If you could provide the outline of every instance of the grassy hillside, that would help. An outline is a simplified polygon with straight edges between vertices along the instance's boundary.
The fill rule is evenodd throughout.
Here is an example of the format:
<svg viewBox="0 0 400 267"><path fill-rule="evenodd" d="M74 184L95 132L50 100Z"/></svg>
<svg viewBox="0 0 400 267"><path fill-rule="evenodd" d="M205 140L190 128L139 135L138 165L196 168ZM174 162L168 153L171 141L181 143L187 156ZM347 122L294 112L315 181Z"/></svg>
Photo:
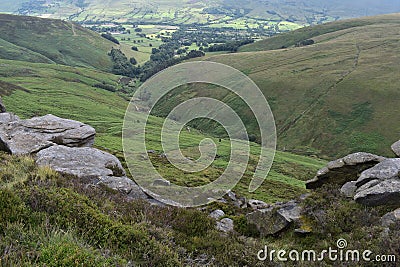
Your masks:
<svg viewBox="0 0 400 267"><path fill-rule="evenodd" d="M206 59L227 64L242 71L255 81L269 101L277 123L279 147L283 149L301 152L310 150L319 155L332 157L356 151L366 151L388 155L393 155L388 148L390 144L399 139L400 125L396 122L400 120L399 100L400 48L399 44L400 14L391 15L340 22L304 29L270 39L245 48L247 50L270 49L275 47L288 46L299 40L311 38L317 43L313 45L268 51L238 53L225 55L210 56ZM242 110L241 114L246 114L245 107L238 105L237 109ZM251 118L247 115L248 125L251 125Z"/></svg>
<svg viewBox="0 0 400 267"><path fill-rule="evenodd" d="M214 222L204 213L197 210L188 210L169 207L157 207L140 201L126 202L121 196L110 190L85 186L78 178L61 176L48 168L38 168L31 157L12 157L0 152L0 158L3 164L0 174L0 248L3 252L0 257L2 265L7 266L142 266L186 266L205 259L219 266L241 266L256 263L256 244L250 245L238 239L236 235L223 236L215 229Z"/></svg>
<svg viewBox="0 0 400 267"><path fill-rule="evenodd" d="M89 124L95 127L98 133L95 146L110 151L122 159L122 146L121 142L122 124L128 102L114 93L93 86L100 83L120 88L118 82L119 77L88 69L67 67L56 65L0 60L0 92L4 95L3 100L9 111L13 112L22 117L26 118L36 115L44 115L50 113L62 117L78 120ZM247 189L256 163L256 157L259 148L255 143L252 147L252 159L245 177L235 189L242 195L271 202L288 199L305 192L304 181L308 179L325 163L316 159L294 155L289 153L278 152L272 171L261 189L253 194L248 193ZM219 176L229 160L230 150L230 145L227 140L219 144L218 152L221 156L212 167L203 172L192 175L188 175L176 169L166 161L154 156L154 163L167 178L178 184L198 185L211 181ZM159 134L164 119L152 117L149 124L148 148L162 153ZM181 135L181 146L187 155L195 157L196 153L194 149L205 136L192 130L191 134L185 131ZM135 114L138 120L144 119L142 113Z"/></svg>
<svg viewBox="0 0 400 267"><path fill-rule="evenodd" d="M103 70L110 70L112 63L107 53L113 48L113 43L103 38L96 33L90 31L78 25L64 21L56 20L47 20L33 17L19 16L0 14L0 58L18 60L23 60L32 62L51 63L56 63L65 65L87 67L92 67Z"/></svg>
<svg viewBox="0 0 400 267"><path fill-rule="evenodd" d="M273 37L252 44L246 45L240 48L240 52L250 52L271 50L280 49L284 47L289 47L293 46L299 42L329 33L338 32L344 30L377 24L389 24L393 23L397 24L398 22L399 15L394 14L390 15L386 15L373 17L367 17L355 19L332 22L324 24L311 27L306 27L298 30L277 35Z"/></svg>
<svg viewBox="0 0 400 267"><path fill-rule="evenodd" d="M321 251L340 238L346 238L350 249L367 248L380 255L392 254L398 256L399 224L395 225L390 235L380 226L380 217L390 210L386 208L368 208L349 201L335 188L325 188L311 194L305 204L307 215L304 220L313 232L305 236L293 233L295 226L289 227L286 232L266 238L260 238L254 226L247 223L244 215L251 210L236 208L228 204L216 203L203 210L153 206L142 202L127 202L114 191L85 185L80 179L68 176L62 176L45 167L38 168L31 157L17 157L0 153L0 237L1 263L6 266L123 266L131 265L150 266L273 266L277 264L257 261L257 252L267 244L274 249L290 248L300 251L311 248ZM118 77L89 69L68 67L59 65L0 60L0 92L8 109L23 117L51 113L80 120L94 125L99 134L95 145L110 151L121 156L121 123L127 102L114 93L92 87L100 82L118 88ZM256 194L247 194L246 178L235 189L239 194L271 202L293 198L304 191L302 180L307 178L325 163L316 159L278 152L271 174ZM157 156L153 158L155 165L161 166L161 172L173 181L181 184L205 182L219 172L227 156L227 144L222 143L219 148L221 159L205 172L190 176L179 174ZM215 222L208 217L208 213L218 208L225 211L226 216L235 222L235 233L223 234L215 229ZM181 134L181 142L188 156L205 136L197 132ZM163 122L160 118L151 117L149 124L149 147L159 150L156 133ZM252 144L253 160L259 146ZM309 266L320 266L322 262L309 262Z"/></svg>

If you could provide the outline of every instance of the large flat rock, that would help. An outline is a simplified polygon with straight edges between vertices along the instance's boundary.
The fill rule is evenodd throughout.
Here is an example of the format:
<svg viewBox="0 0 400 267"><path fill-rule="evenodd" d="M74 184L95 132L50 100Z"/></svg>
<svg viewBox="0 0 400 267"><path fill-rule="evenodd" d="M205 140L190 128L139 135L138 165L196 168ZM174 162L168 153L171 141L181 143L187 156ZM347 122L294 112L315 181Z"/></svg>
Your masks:
<svg viewBox="0 0 400 267"><path fill-rule="evenodd" d="M355 185L357 187L355 197L354 195L354 200L359 203L370 206L386 205L387 206L400 206L400 158L395 158L393 159L388 159L365 171L361 174Z"/></svg>
<svg viewBox="0 0 400 267"><path fill-rule="evenodd" d="M102 184L112 189L117 190L133 199L148 199L147 195L143 192L137 184L127 177L125 172L119 160L114 156L110 154L94 148L85 147L81 148L73 148L59 145L55 145L48 148L44 149L37 153L36 158L36 163L40 166L48 166L54 170L62 174L74 175L80 178L86 178L85 181L91 181L95 184Z"/></svg>
<svg viewBox="0 0 400 267"><path fill-rule="evenodd" d="M400 179L390 179L377 183L370 183L370 186L364 187L358 190L354 198L355 201L361 204L369 206L378 206L382 205L389 206L400 206Z"/></svg>
<svg viewBox="0 0 400 267"><path fill-rule="evenodd" d="M3 113L0 117L0 149L13 154L20 155L36 153L42 150L55 145L63 145L73 147L90 147L93 145L96 132L94 128L88 125L76 121L60 118L53 115L48 115L41 117L37 117L26 120L20 120L19 118L8 113Z"/></svg>

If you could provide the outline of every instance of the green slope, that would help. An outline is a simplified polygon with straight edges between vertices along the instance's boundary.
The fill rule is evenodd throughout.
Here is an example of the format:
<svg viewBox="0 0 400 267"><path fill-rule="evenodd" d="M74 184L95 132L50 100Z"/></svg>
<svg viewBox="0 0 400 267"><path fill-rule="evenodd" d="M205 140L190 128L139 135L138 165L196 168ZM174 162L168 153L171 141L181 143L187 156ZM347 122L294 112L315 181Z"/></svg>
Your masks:
<svg viewBox="0 0 400 267"><path fill-rule="evenodd" d="M33 17L19 16L0 14L0 58L18 60L24 60L34 62L48 63L53 62L60 64L74 66L91 67L103 70L110 70L112 63L107 53L113 47L113 43L103 38L96 33L90 31L78 25L66 21L43 19Z"/></svg>
<svg viewBox="0 0 400 267"><path fill-rule="evenodd" d="M269 49L279 46L292 44L294 36L296 41L311 37L317 44L309 46L267 51L238 53L234 54L210 56L207 60L223 63L234 67L249 75L261 89L269 101L277 122L279 148L297 152L312 151L320 156L333 157L356 151L364 151L391 155L390 144L399 139L400 125L399 91L400 61L400 14L341 22L304 29L270 39L244 49ZM233 104L246 118L248 127L252 125L251 117L246 114L246 108L239 104Z"/></svg>
<svg viewBox="0 0 400 267"><path fill-rule="evenodd" d="M355 19L332 22L311 27L306 27L298 30L277 35L270 38L241 47L239 51L242 52L250 52L271 50L294 46L295 44L304 40L310 39L324 34L338 32L342 30L350 29L354 28L355 29L359 27L377 24L385 24L398 23L399 15L397 14L393 14L389 15L385 15L373 17L367 17Z"/></svg>
<svg viewBox="0 0 400 267"><path fill-rule="evenodd" d="M98 133L95 146L110 151L122 159L122 147L121 143L122 123L128 102L114 93L93 87L93 85L104 82L117 88L119 77L89 69L68 67L51 64L28 63L16 61L0 60L0 91L3 95L3 100L9 111L13 112L24 118L36 115L44 115L50 113L62 117L78 120L89 124L95 127ZM288 153L278 152L271 174L261 188L253 194L247 192L249 182L256 163L256 158L259 148L255 143L252 147L252 160L245 178L238 185L236 189L241 195L271 202L290 199L305 192L304 181L310 178L325 163L317 159L299 156ZM219 145L220 159L215 162L213 166L203 172L189 175L178 170L168 163L157 157L153 159L163 175L175 183L197 185L209 182L218 177L229 159L230 151L230 145L227 140ZM151 117L148 128L148 148L161 152L161 147L159 134L163 123L161 118ZM181 146L187 155L195 158L197 145L205 136L192 130L191 134L186 132L181 134ZM137 119L143 119L143 115L138 113Z"/></svg>

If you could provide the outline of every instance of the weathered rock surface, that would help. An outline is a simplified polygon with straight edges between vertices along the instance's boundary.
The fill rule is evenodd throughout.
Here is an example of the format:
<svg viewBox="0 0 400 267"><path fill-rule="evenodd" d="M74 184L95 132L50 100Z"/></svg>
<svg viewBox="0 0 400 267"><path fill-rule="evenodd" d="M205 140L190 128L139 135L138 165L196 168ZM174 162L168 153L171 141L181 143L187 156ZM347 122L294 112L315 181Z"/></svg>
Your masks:
<svg viewBox="0 0 400 267"><path fill-rule="evenodd" d="M127 195L131 198L137 198L144 199L148 198L138 185L125 176L125 172L119 160L114 156L110 154L94 148L85 147L81 148L74 148L63 146L55 145L37 153L36 157L36 161L39 166L48 166L59 173L73 175L82 178L90 179L98 184L103 184L111 188L119 191Z"/></svg>
<svg viewBox="0 0 400 267"><path fill-rule="evenodd" d="M342 194L349 198L353 198L355 196L357 188L356 183L358 182L354 181L350 181L352 182L348 182L342 186L341 190L340 190Z"/></svg>
<svg viewBox="0 0 400 267"><path fill-rule="evenodd" d="M136 183L127 177L102 176L97 184L102 184L110 188L118 191L124 194L130 199L147 199L149 198ZM153 202L155 203L153 204L160 205L160 203Z"/></svg>
<svg viewBox="0 0 400 267"><path fill-rule="evenodd" d="M290 202L268 208L255 211L246 215L248 222L255 225L260 233L260 234L264 236L273 235L280 232L290 225L291 223L300 219L301 213L301 208L295 200Z"/></svg>
<svg viewBox="0 0 400 267"><path fill-rule="evenodd" d="M209 217L213 218L217 220L225 216L225 212L221 210L216 210L212 212L211 212L209 216Z"/></svg>
<svg viewBox="0 0 400 267"><path fill-rule="evenodd" d="M90 177L98 178L104 176L111 176L120 177L125 176L125 172L121 164L117 158L112 155L94 148L72 148L64 146L60 146L56 145L38 152L36 157L36 161L39 166L49 166L56 171L65 174L70 174L81 178Z"/></svg>
<svg viewBox="0 0 400 267"><path fill-rule="evenodd" d="M256 226L261 235L266 236L275 234L281 231L287 227L289 223L281 214L277 213L274 208L267 208L269 209L258 210L247 215L246 217L248 222Z"/></svg>
<svg viewBox="0 0 400 267"><path fill-rule="evenodd" d="M247 203L246 198L242 197L238 198L236 194L234 192L230 191L226 194L225 199L233 203L236 207L243 208L247 208Z"/></svg>
<svg viewBox="0 0 400 267"><path fill-rule="evenodd" d="M124 193L128 198L139 199L148 199L148 197L137 184L128 178L119 160L114 156L108 153L92 148L95 138L96 133L94 128L81 122L60 118L53 115L47 115L26 120L22 120L17 116L11 113L7 113L0 97L0 150L13 154L20 155L32 154L36 153L36 163L40 166L48 166L59 173L72 175L89 180L94 184L101 184Z"/></svg>
<svg viewBox="0 0 400 267"><path fill-rule="evenodd" d="M371 206L386 205L400 205L400 158L396 158L392 159L387 159L373 167L363 172L355 184L357 188L354 200L362 204Z"/></svg>
<svg viewBox="0 0 400 267"><path fill-rule="evenodd" d="M290 201L290 202L283 204L277 212L285 218L289 223L300 219L302 209L301 208L298 203L294 201Z"/></svg>
<svg viewBox="0 0 400 267"><path fill-rule="evenodd" d="M8 113L1 114L0 123L0 149L10 153L19 155L36 153L43 149L56 145L63 145L73 147L90 147L93 145L96 132L95 129L88 125L76 121L59 118L52 115L48 115L41 117L37 117L27 120L20 120L19 118Z"/></svg>
<svg viewBox="0 0 400 267"><path fill-rule="evenodd" d="M391 146L392 151L399 157L400 157L400 140L398 141Z"/></svg>
<svg viewBox="0 0 400 267"><path fill-rule="evenodd" d="M400 208L392 212L388 213L381 218L381 222L382 226L387 227L389 227L394 224L399 223L400 223Z"/></svg>
<svg viewBox="0 0 400 267"><path fill-rule="evenodd" d="M332 184L336 184L342 186L347 182L357 180L360 174L364 171L385 160L385 158L383 157L368 153L360 152L358 153L351 154L343 158L328 163L326 167L318 171L316 177L313 179L308 181L306 184L307 189L314 189L318 188L327 183Z"/></svg>
<svg viewBox="0 0 400 267"><path fill-rule="evenodd" d="M356 187L360 187L369 182L375 180L384 180L397 178L399 177L400 169L400 158L395 158L393 159L387 159L373 167L369 169L362 172L356 183Z"/></svg>
<svg viewBox="0 0 400 267"><path fill-rule="evenodd" d="M225 218L220 221L217 222L217 229L225 233L232 232L234 231L234 224L233 220L228 218Z"/></svg>
<svg viewBox="0 0 400 267"><path fill-rule="evenodd" d="M389 206L396 206L400 205L400 179L390 179L377 183L374 181L370 182L370 184L367 188L364 186L358 190L354 198L355 201L361 204L372 206L386 205Z"/></svg>
<svg viewBox="0 0 400 267"><path fill-rule="evenodd" d="M269 207L271 205L269 205L262 201L258 200L250 199L248 202L248 206L254 210L256 210L265 209Z"/></svg>

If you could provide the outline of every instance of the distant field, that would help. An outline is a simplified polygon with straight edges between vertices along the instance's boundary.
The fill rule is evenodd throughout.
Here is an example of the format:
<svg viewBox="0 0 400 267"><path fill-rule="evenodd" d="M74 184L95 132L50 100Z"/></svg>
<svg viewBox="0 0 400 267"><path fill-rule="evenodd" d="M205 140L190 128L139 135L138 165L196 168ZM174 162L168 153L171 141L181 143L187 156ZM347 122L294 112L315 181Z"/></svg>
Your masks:
<svg viewBox="0 0 400 267"><path fill-rule="evenodd" d="M152 48L158 48L162 43L161 36L165 37L167 34L171 34L176 30L170 30L177 27L172 26L156 25L137 25L137 28L142 29L141 34L145 34L147 37L140 37L131 24L122 24L123 27L130 31L130 34L118 34L113 36L121 43L121 49L128 58L133 57L137 60L138 64L142 64L149 60L152 52ZM133 51L131 46L136 46L138 49L138 51Z"/></svg>
<svg viewBox="0 0 400 267"><path fill-rule="evenodd" d="M118 87L118 77L113 75L82 68L75 68L45 64L38 64L5 60L0 60L0 91L3 96L3 100L9 111L25 118L37 115L44 115L50 113L62 117L78 120L90 124L97 129L96 147L112 152L122 159L122 148L121 139L122 123L128 102L113 93L92 86L98 83L103 83ZM249 166L249 170L244 179L237 185L236 190L242 195L271 202L290 199L305 192L304 181L312 177L316 170L323 166L324 162L317 159L295 155L288 153L278 152L271 172L267 180L259 190L253 194L247 192L248 186L252 173L254 161ZM153 158L156 165L160 165L160 172L177 184L199 185L217 178L230 155L230 147L228 142L224 141L219 145L218 152L222 157L204 172L191 175L180 175L182 173L158 157ZM195 131L181 133L181 147L186 151L187 155L195 156L194 152L199 143L205 136ZM157 134L163 122L161 118L151 117L149 124L148 148L161 152L161 148ZM258 152L258 145L252 144L253 161ZM137 113L137 119L142 119L143 115Z"/></svg>

